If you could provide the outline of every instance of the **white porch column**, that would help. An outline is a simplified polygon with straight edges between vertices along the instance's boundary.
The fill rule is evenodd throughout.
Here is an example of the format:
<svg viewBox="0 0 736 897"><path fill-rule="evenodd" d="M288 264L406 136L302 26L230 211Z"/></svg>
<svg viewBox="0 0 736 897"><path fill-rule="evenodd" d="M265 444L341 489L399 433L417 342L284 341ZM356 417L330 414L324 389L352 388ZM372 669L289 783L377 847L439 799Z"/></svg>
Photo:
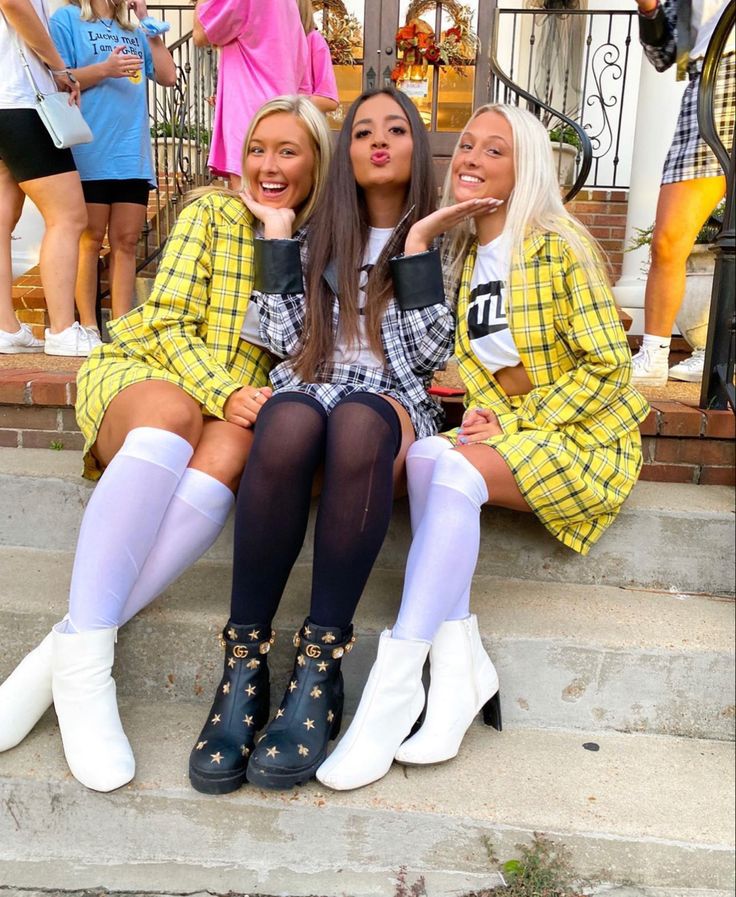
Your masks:
<svg viewBox="0 0 736 897"><path fill-rule="evenodd" d="M663 73L658 73L642 54L637 111L635 124L625 243L626 247L638 228L646 229L654 222L657 199L663 164L672 139L682 96L686 82L676 82L674 66ZM617 304L633 317L631 333L642 334L644 326L644 294L646 278L640 269L649 256L647 246L638 250L625 253L621 276L613 290Z"/></svg>

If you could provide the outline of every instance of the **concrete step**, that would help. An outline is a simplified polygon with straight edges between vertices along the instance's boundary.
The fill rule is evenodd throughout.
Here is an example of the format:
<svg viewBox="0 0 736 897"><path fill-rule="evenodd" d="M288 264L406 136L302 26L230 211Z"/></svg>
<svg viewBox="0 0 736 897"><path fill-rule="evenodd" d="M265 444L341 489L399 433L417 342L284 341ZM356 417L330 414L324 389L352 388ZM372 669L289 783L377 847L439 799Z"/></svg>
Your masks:
<svg viewBox="0 0 736 897"><path fill-rule="evenodd" d="M515 846L540 830L569 847L577 874L597 882L629 882L641 887L727 889L734 887L733 745L694 739L556 730L514 730L498 733L476 722L469 731L457 760L428 769L394 767L384 780L353 793L333 793L314 782L291 792L267 792L247 786L229 797L206 797L191 790L186 775L188 753L203 721L198 703L122 702L122 717L139 765L135 781L111 796L85 791L67 772L54 718L45 719L21 746L0 756L0 844L0 880L12 887L37 887L50 882L55 889L97 887L172 891L171 863L189 893L198 889L264 894L313 895L393 895L392 875L404 864L414 878L424 874L431 897L447 897L499 883L489 865L484 838L491 840L498 857L514 856Z"/></svg>
<svg viewBox="0 0 736 897"><path fill-rule="evenodd" d="M615 523L585 559L580 557L550 537L532 516L497 510L483 511L483 539L478 574L558 582L596 583L693 592L732 593L734 588L734 490L728 487L638 482ZM63 550L73 550L82 513L92 487L80 478L81 461L77 452L0 448L0 544ZM403 569L409 542L409 524L406 500L396 503L393 520L377 565L386 569ZM229 525L210 553L211 558L227 560L231 557L232 531ZM301 561L310 561L312 540L310 526Z"/></svg>
<svg viewBox="0 0 736 897"><path fill-rule="evenodd" d="M680 735L733 740L734 602L728 599L601 586L536 582L480 576L474 580L473 603L487 647L499 670L505 724L514 727L557 727ZM228 616L230 572L226 564L202 560L120 633L117 661L120 694L153 701L198 700L208 705L220 676L222 656L215 639ZM0 547L0 679L4 678L21 658L65 614L73 553ZM401 590L401 574L395 570L375 570L356 614L357 645L345 666L349 713L354 709L375 655L379 632L394 619ZM303 619L308 605L310 570L302 564L294 570L276 621L278 637L271 659L277 696L293 663L292 635Z"/></svg>

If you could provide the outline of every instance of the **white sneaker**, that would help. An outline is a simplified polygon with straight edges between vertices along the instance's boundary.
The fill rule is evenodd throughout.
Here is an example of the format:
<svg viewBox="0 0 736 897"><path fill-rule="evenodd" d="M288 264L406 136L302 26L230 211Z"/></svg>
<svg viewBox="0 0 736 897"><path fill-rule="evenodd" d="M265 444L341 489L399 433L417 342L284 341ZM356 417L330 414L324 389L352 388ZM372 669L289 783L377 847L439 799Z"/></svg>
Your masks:
<svg viewBox="0 0 736 897"><path fill-rule="evenodd" d="M87 357L96 344L92 342L91 334L76 321L74 324L64 330L54 334L47 328L45 332L45 342L44 351L46 355L61 356L72 356Z"/></svg>
<svg viewBox="0 0 736 897"><path fill-rule="evenodd" d="M89 336L90 342L90 348L92 349L98 346L102 345L102 340L100 332L98 328L94 326L83 327Z"/></svg>
<svg viewBox="0 0 736 897"><path fill-rule="evenodd" d="M705 348L699 348L694 350L690 356L669 369L669 378L674 380L690 382L701 382L704 371L704 362Z"/></svg>
<svg viewBox="0 0 736 897"><path fill-rule="evenodd" d="M0 329L0 354L38 353L44 351L44 342L34 337L30 326L26 324L20 324L19 330L15 332L7 332Z"/></svg>
<svg viewBox="0 0 736 897"><path fill-rule="evenodd" d="M668 378L668 362L669 352L657 351L652 351L642 346L632 358L632 385L665 386Z"/></svg>

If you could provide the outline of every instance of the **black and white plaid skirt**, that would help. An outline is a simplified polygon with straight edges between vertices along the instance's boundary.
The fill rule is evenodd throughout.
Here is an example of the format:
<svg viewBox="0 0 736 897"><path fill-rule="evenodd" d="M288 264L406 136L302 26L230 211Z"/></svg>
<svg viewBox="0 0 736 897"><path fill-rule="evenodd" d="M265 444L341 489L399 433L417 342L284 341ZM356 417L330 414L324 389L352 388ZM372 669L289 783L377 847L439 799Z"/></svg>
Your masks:
<svg viewBox="0 0 736 897"><path fill-rule="evenodd" d="M700 79L699 73L687 86L684 92L674 137L665 161L661 183L665 184L723 175L723 169L709 146L701 137L698 128L697 104ZM724 58L720 66L714 96L714 108L717 131L726 148L730 152L736 115L736 55L730 54Z"/></svg>

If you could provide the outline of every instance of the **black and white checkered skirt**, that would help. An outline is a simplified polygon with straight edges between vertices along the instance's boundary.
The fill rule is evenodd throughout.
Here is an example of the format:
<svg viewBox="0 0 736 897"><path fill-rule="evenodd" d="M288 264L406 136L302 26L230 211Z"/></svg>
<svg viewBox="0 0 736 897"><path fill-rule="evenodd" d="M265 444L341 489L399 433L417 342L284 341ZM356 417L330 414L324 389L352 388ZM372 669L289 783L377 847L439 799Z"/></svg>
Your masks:
<svg viewBox="0 0 736 897"><path fill-rule="evenodd" d="M665 184L723 175L723 170L713 152L700 135L698 128L697 106L700 77L699 73L687 86L684 92L674 137L665 161L661 183ZM736 55L730 54L724 58L720 66L714 96L714 106L716 126L720 137L729 152L733 138L736 113Z"/></svg>

